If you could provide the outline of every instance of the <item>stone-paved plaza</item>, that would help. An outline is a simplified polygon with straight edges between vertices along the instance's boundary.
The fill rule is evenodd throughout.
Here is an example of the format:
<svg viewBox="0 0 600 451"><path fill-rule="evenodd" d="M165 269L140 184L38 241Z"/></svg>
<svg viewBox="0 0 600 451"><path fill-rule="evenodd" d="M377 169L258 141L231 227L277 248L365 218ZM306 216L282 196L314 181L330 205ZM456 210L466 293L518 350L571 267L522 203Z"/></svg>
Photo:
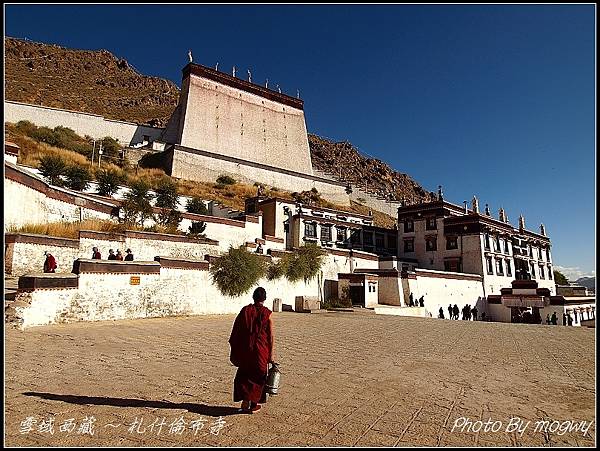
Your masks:
<svg viewBox="0 0 600 451"><path fill-rule="evenodd" d="M232 385L235 369L229 362L228 339L234 315L163 318L109 322L64 324L20 330L5 330L5 446L195 446L280 446L441 446L454 445L477 446L560 445L591 446L595 444L595 334L594 329L456 321L376 315L369 311L312 314L274 313L275 352L282 369L281 391L255 415L239 414L232 400ZM556 429L569 421L594 421L586 436L580 430L563 433ZM524 421L524 433L507 431L512 417ZM472 421L461 431L457 421Z"/></svg>

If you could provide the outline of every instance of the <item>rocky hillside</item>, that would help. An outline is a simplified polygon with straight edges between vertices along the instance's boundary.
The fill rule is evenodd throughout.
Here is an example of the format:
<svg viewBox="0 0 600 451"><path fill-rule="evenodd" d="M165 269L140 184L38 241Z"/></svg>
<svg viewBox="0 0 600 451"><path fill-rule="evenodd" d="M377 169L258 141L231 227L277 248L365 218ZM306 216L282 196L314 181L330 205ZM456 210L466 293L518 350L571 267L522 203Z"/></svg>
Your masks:
<svg viewBox="0 0 600 451"><path fill-rule="evenodd" d="M5 98L9 100L92 113L102 115L108 118L148 124L156 126L164 126L176 105L179 97L179 89L173 82L160 78L141 75L123 59L119 59L106 50L92 51L71 49L7 37L5 41Z"/></svg>
<svg viewBox="0 0 600 451"><path fill-rule="evenodd" d="M7 37L5 41L5 98L11 100L98 114L109 118L161 126L165 125L178 102L179 90L175 84L165 79L141 75L123 59L119 59L106 50L92 51L71 49ZM403 197L414 202L427 197L428 193L407 175L395 171L380 160L367 158L359 154L356 148L349 142L335 142L310 134L309 141L314 167L332 174L363 188L366 181L369 192L382 197L399 199Z"/></svg>
<svg viewBox="0 0 600 451"><path fill-rule="evenodd" d="M348 182L363 189L367 189L369 193L388 199L400 199L404 196L407 201L416 202L429 197L430 193L426 191L407 175L393 170L390 166L378 159L367 158L359 154L358 150L350 142L335 142L310 134L308 135L313 167L332 174L337 178Z"/></svg>

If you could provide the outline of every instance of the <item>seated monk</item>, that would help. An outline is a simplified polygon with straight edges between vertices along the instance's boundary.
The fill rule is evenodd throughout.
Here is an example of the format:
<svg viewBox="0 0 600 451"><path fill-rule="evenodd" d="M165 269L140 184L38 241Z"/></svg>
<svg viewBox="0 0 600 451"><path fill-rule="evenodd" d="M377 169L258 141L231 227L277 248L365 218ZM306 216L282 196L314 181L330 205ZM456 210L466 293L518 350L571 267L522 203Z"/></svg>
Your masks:
<svg viewBox="0 0 600 451"><path fill-rule="evenodd" d="M238 367L234 382L234 402L242 401L241 408L245 413L252 413L258 411L261 407L259 403L266 402L265 384L267 380L268 364L273 362L273 325L270 317L272 312L262 304L266 299L266 290L260 286L253 293L254 304L250 304L242 308L235 320L229 341L231 348L230 360L234 366Z"/></svg>

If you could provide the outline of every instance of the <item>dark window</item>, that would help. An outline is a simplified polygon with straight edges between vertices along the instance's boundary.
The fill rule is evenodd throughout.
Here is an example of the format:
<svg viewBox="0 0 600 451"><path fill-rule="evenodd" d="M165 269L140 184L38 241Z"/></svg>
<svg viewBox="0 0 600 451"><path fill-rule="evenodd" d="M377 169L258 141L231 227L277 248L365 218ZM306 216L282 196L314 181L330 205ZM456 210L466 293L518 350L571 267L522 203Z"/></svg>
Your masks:
<svg viewBox="0 0 600 451"><path fill-rule="evenodd" d="M404 252L414 252L414 239L406 239L408 240L404 240Z"/></svg>
<svg viewBox="0 0 600 451"><path fill-rule="evenodd" d="M540 264L539 269L540 275L540 279L545 279L545 275L544 266L541 266Z"/></svg>
<svg viewBox="0 0 600 451"><path fill-rule="evenodd" d="M434 217L432 218L427 218L426 221L426 230L436 230L437 228L436 218Z"/></svg>
<svg viewBox="0 0 600 451"><path fill-rule="evenodd" d="M462 262L459 260L448 260L444 261L444 266L446 271L455 272L462 272Z"/></svg>
<svg viewBox="0 0 600 451"><path fill-rule="evenodd" d="M373 244L373 234L369 232L364 232L363 230L363 242L365 246L372 246Z"/></svg>
<svg viewBox="0 0 600 451"><path fill-rule="evenodd" d="M501 248L500 247L500 240L498 236L496 236L494 240L494 251L499 252Z"/></svg>
<svg viewBox="0 0 600 451"><path fill-rule="evenodd" d="M447 237L446 240L446 248L447 250L458 249L458 241L457 237Z"/></svg>
<svg viewBox="0 0 600 451"><path fill-rule="evenodd" d="M148 135L143 135L143 141L146 142L150 142L150 136Z"/></svg>
<svg viewBox="0 0 600 451"><path fill-rule="evenodd" d="M528 247L529 253L529 257L533 257L533 252L532 247L530 244Z"/></svg>
<svg viewBox="0 0 600 451"><path fill-rule="evenodd" d="M360 230L358 229L353 229L351 232L351 243L354 244L359 244L361 243Z"/></svg>
<svg viewBox="0 0 600 451"><path fill-rule="evenodd" d="M487 271L488 274L493 274L493 267L492 258L490 257L486 257Z"/></svg>
<svg viewBox="0 0 600 451"><path fill-rule="evenodd" d="M510 260L505 260L506 268L506 275L508 276L512 276L512 273L511 264Z"/></svg>
<svg viewBox="0 0 600 451"><path fill-rule="evenodd" d="M503 269L502 260L500 259L496 259L496 274L499 275L503 275L504 273Z"/></svg>
<svg viewBox="0 0 600 451"><path fill-rule="evenodd" d="M553 276L552 271L550 266L548 266L548 277L551 281L553 278Z"/></svg>
<svg viewBox="0 0 600 451"><path fill-rule="evenodd" d="M530 264L531 274L531 278L534 279L536 278L535 267L536 266L532 263Z"/></svg>
<svg viewBox="0 0 600 451"><path fill-rule="evenodd" d="M305 223L305 237L312 238L316 238L317 234L316 233L316 223Z"/></svg>
<svg viewBox="0 0 600 451"><path fill-rule="evenodd" d="M388 235L388 247L392 249L397 249L397 236L395 235Z"/></svg>
<svg viewBox="0 0 600 451"><path fill-rule="evenodd" d="M490 248L489 234L486 233L484 236L484 245L485 249L489 250Z"/></svg>
<svg viewBox="0 0 600 451"><path fill-rule="evenodd" d="M543 260L542 249L541 247L539 248L538 249L539 260Z"/></svg>
<svg viewBox="0 0 600 451"><path fill-rule="evenodd" d="M375 239L376 248L381 249L382 249L385 247L384 242L384 235L382 234L376 234Z"/></svg>
<svg viewBox="0 0 600 451"><path fill-rule="evenodd" d="M550 261L550 253L549 248L546 248L546 259L549 263Z"/></svg>
<svg viewBox="0 0 600 451"><path fill-rule="evenodd" d="M321 240L326 241L331 241L331 226L329 225L321 225Z"/></svg>
<svg viewBox="0 0 600 451"><path fill-rule="evenodd" d="M427 237L426 240L426 250L429 251L433 251L437 250L437 238L435 237Z"/></svg>
<svg viewBox="0 0 600 451"><path fill-rule="evenodd" d="M346 228L342 227L338 227L340 228L336 228L337 234L337 241L344 242L346 241Z"/></svg>
<svg viewBox="0 0 600 451"><path fill-rule="evenodd" d="M504 250L505 254L509 255L510 254L509 249L509 240L507 239L505 240L504 241Z"/></svg>
<svg viewBox="0 0 600 451"><path fill-rule="evenodd" d="M414 223L412 220L408 220L408 219L404 221L404 231L405 233L414 231Z"/></svg>

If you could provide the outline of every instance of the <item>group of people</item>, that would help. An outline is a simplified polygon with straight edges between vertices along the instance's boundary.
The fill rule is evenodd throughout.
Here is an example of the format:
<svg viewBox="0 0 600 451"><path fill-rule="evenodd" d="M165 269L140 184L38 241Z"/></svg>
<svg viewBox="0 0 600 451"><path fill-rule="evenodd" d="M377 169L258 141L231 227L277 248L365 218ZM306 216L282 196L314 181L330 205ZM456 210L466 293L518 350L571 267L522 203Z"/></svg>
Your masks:
<svg viewBox="0 0 600 451"><path fill-rule="evenodd" d="M49 251L44 252L45 260L43 267L43 273L55 273L57 268L57 263L56 259ZM127 261L134 261L134 256L130 248L126 250L126 254L124 257L120 249L115 253L113 249L109 250L108 260ZM101 254L97 247L93 247L93 252L92 259L102 259Z"/></svg>
<svg viewBox="0 0 600 451"><path fill-rule="evenodd" d="M409 296L409 306L412 307L424 307L424 296L422 296L417 300L415 302L412 291Z"/></svg>
<svg viewBox="0 0 600 451"><path fill-rule="evenodd" d="M462 309L462 320L466 320L468 321L472 320L477 321L478 319L478 311L476 307L471 307L470 304L466 304ZM448 307L448 311L449 319L454 320L459 320L459 308L455 303L453 307L451 304ZM445 319L443 307L440 307L439 312L439 319ZM485 320L485 311L482 314L481 320Z"/></svg>
<svg viewBox="0 0 600 451"><path fill-rule="evenodd" d="M127 261L133 261L134 257L131 249L127 249L125 257L121 252L121 250L117 250L116 255L113 249L109 249L109 254L107 258L108 260ZM93 252L92 259L102 259L101 254L97 247L93 247Z"/></svg>
<svg viewBox="0 0 600 451"><path fill-rule="evenodd" d="M552 317L548 313L546 319L546 324L549 325L558 325L558 318L556 312L553 312ZM563 326L572 326L573 324L573 317L569 314L567 314L563 313Z"/></svg>

